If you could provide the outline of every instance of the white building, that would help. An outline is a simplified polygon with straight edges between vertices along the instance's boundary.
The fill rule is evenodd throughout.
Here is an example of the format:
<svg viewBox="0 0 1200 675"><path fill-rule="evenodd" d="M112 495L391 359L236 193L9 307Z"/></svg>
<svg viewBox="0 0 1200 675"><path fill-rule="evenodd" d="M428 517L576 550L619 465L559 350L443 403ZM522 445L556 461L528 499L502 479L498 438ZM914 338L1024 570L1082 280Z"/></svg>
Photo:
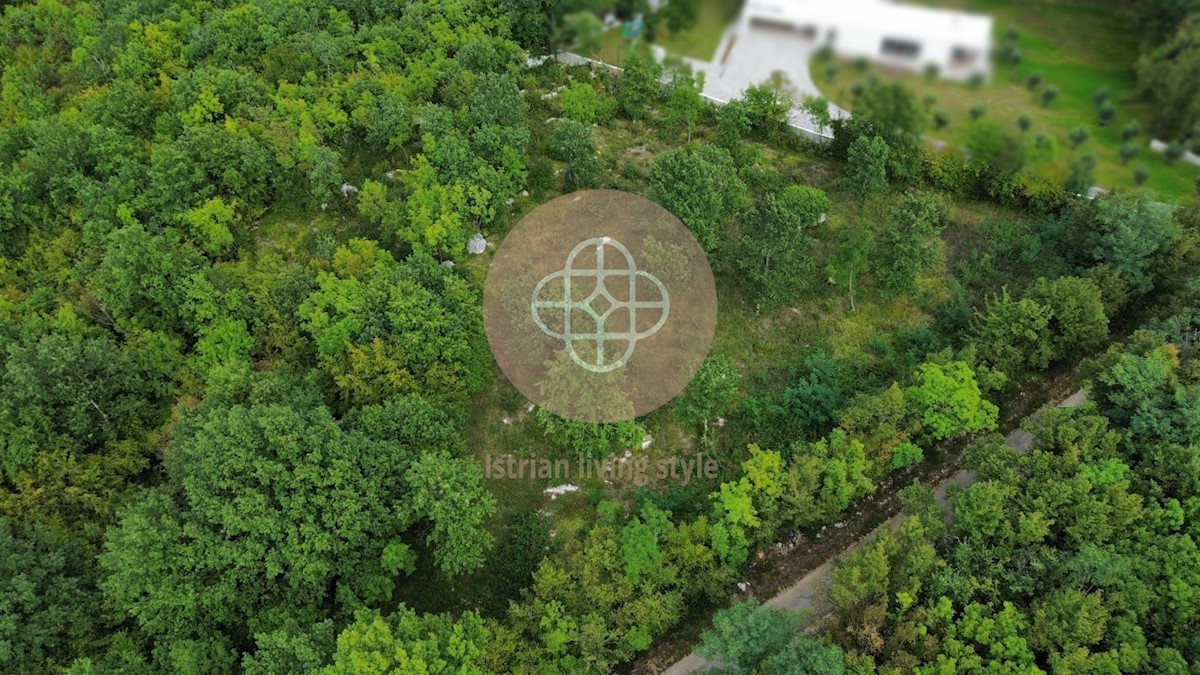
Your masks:
<svg viewBox="0 0 1200 675"><path fill-rule="evenodd" d="M931 64L935 65L943 77L965 80L977 73L987 78L990 74L990 55L993 25L991 17L959 11L903 4L882 0L748 0L740 20L743 28L773 28L794 31L802 38L821 44L830 44L837 55L846 58L867 58L883 65L921 71Z"/></svg>

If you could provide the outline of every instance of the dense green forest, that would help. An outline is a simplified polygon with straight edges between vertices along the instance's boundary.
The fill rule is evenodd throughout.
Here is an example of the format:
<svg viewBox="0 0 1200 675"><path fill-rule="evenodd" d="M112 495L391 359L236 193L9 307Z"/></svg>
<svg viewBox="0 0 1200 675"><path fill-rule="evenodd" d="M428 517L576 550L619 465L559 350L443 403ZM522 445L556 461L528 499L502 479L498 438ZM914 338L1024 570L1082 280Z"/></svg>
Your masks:
<svg viewBox="0 0 1200 675"><path fill-rule="evenodd" d="M532 59L577 41L589 12L646 13L649 31L684 29L695 17L695 1L556 4L543 0L414 0L407 2L42 0L3 3L0 56L0 672L144 673L600 673L627 669L662 639L728 605L744 576L782 537L836 523L886 479L938 462L945 448L972 441L966 459L982 477L942 514L917 487L907 491L908 523L838 568L835 613L803 636L795 618L741 603L718 615L704 642L735 673L913 672L1200 673L1200 472L1200 286L1200 203L1125 191L1094 200L1073 196L1092 181L1082 165L1064 182L1030 180L1021 133L999 129L971 154L935 153L921 141L931 113L903 86L871 81L829 144L811 145L785 126L791 100L767 83L718 108L686 69L633 48L617 71ZM597 426L533 410L497 369L487 347L480 296L494 244L538 203L586 187L643 194L679 217L706 251L716 276L721 310L712 352L684 394L640 419ZM544 482L485 479L483 456L602 457L640 448L649 459L701 452L721 460L717 480L641 485L582 480L579 491L552 499ZM990 435L1050 377L1083 362L1096 406L1044 419L1033 454L1015 456ZM1168 71L1167 40L1197 57L1186 1L1139 4L1148 31L1145 61ZM1195 78L1169 72L1151 91L1196 99ZM485 255L467 253L477 232L491 243Z"/></svg>
<svg viewBox="0 0 1200 675"><path fill-rule="evenodd" d="M730 665L730 672L819 673L913 672L928 675L963 673L1147 673L1184 675L1196 672L1200 570L1196 440L1200 390L1195 349L1186 354L1163 337L1195 330L1197 316L1194 309L1178 319L1135 334L1126 346L1108 351L1088 367L1096 401L1082 409L1046 411L1031 428L1035 440L1028 454L1017 453L998 434L981 439L966 453L965 464L978 472L978 481L951 496L948 508L938 507L930 490L916 485L904 490L905 518L896 532L888 530L838 563L829 593L834 610L818 623L820 639L799 632L797 614L744 602L718 613L713 629L705 634L702 651Z"/></svg>

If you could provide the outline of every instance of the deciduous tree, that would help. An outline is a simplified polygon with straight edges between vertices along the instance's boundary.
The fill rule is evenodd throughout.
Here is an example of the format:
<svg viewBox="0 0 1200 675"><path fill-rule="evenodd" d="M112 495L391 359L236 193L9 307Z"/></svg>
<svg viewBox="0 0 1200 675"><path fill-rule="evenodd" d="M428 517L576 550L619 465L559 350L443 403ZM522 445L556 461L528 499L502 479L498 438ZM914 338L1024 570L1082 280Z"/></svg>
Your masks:
<svg viewBox="0 0 1200 675"><path fill-rule="evenodd" d="M888 184L887 166L890 155L890 150L886 142L880 137L868 137L864 135L857 138L850 145L847 158L847 163L842 180L843 188L850 194L858 198L860 202L879 195L886 191Z"/></svg>
<svg viewBox="0 0 1200 675"><path fill-rule="evenodd" d="M1061 277L1052 281L1041 279L1027 292L1026 297L1050 309L1049 330L1053 360L1065 360L1072 361L1104 344L1108 335L1108 321L1099 288L1092 280L1073 277Z"/></svg>
<svg viewBox="0 0 1200 675"><path fill-rule="evenodd" d="M1157 137L1167 139L1180 138L1194 131L1194 126L1200 118L1200 15L1192 14L1175 29L1170 39L1156 48L1144 54L1138 64L1139 87L1155 100L1152 130Z"/></svg>
<svg viewBox="0 0 1200 675"><path fill-rule="evenodd" d="M817 225L820 216L831 208L831 201L820 189L803 186L790 186L778 195L770 195L757 199L739 223L740 246L735 264L759 301L768 306L776 306L795 299L798 294L812 284L814 265L810 249L813 241L807 232Z"/></svg>
<svg viewBox="0 0 1200 675"><path fill-rule="evenodd" d="M552 157L566 163L563 172L563 187L567 192L595 186L602 167L596 156L596 151L590 128L573 119L560 120L555 126L548 140Z"/></svg>
<svg viewBox="0 0 1200 675"><path fill-rule="evenodd" d="M732 159L726 150L709 144L672 150L662 154L655 162L650 174L647 196L679 218L689 229L705 251L711 254L717 249L722 232L748 201L748 190L738 175Z"/></svg>
<svg viewBox="0 0 1200 675"><path fill-rule="evenodd" d="M917 275L935 268L941 261L941 244L939 237L948 219L948 208L942 199L929 193L911 192L903 197L900 203L889 211L889 222L877 236L872 257L872 262L879 286L886 296L894 297L917 292Z"/></svg>
<svg viewBox="0 0 1200 675"><path fill-rule="evenodd" d="M734 605L717 613L713 621L713 627L702 635L699 653L709 659L720 664L723 671L731 673L776 673L794 675L813 673L840 675L845 671L844 657L840 649L804 634L801 629L801 614L789 610L762 606L752 599Z"/></svg>
<svg viewBox="0 0 1200 675"><path fill-rule="evenodd" d="M947 364L927 363L922 365L915 376L916 384L905 389L905 400L919 417L926 432L934 439L943 440L959 434L993 430L997 427L998 408L984 398L968 363L956 361Z"/></svg>

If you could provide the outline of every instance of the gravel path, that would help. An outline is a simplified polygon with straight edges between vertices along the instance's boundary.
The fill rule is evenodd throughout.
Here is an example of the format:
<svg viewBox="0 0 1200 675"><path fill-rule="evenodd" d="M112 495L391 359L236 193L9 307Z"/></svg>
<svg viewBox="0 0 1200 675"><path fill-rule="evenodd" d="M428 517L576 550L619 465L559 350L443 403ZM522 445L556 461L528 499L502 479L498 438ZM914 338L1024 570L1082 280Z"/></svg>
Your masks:
<svg viewBox="0 0 1200 675"><path fill-rule="evenodd" d="M824 594L830 583L834 559L832 559L811 570L794 584L763 604L769 606L811 611L819 616L827 610L823 605ZM664 670L664 675L684 675L690 673L702 672L708 668L709 662L693 653ZM953 485L965 487L974 482L975 472L967 470L960 470L934 488L934 495L939 504L945 505L947 488ZM869 541L884 528L898 529L903 515L898 514L881 525L875 530L842 551L838 557L848 554ZM1017 429L1008 435L1006 443L1019 452L1027 452L1033 440L1033 436L1023 429ZM1061 408L1078 408L1087 398L1086 390L1080 389L1057 405Z"/></svg>

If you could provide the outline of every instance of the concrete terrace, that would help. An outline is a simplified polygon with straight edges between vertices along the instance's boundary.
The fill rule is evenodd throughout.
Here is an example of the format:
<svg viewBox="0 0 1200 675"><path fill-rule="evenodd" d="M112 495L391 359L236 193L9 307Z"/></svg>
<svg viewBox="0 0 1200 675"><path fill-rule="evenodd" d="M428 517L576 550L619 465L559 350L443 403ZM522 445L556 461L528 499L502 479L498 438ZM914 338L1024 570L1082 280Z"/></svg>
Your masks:
<svg viewBox="0 0 1200 675"><path fill-rule="evenodd" d="M777 73L782 75L786 87L798 104L808 97L823 96L809 73L809 63L814 51L820 47L817 43L794 31L764 26L747 26L739 22L727 29L711 61L681 57L695 72L704 74L703 96L720 105L741 97L748 88L768 81ZM788 122L794 130L816 141L832 139L832 130L823 129L802 110L792 109ZM619 71L618 67L568 52L562 52L553 57L564 63L608 68ZM850 113L830 102L830 115L835 118L849 117ZM653 50L659 61L668 54L656 46ZM528 65L535 66L546 57L531 58Z"/></svg>
<svg viewBox="0 0 1200 675"><path fill-rule="evenodd" d="M822 94L810 75L809 64L813 53L820 47L816 40L808 39L796 32L772 27L744 25L739 21L727 30L710 62L688 58L683 59L698 73L704 73L705 80L703 94L720 103L739 98L749 87L769 81L775 73L780 73L798 103L808 96L818 97ZM829 137L831 130L821 129L803 110L792 110L790 121L793 127L809 136ZM830 103L830 112L834 118L848 117L850 113Z"/></svg>

